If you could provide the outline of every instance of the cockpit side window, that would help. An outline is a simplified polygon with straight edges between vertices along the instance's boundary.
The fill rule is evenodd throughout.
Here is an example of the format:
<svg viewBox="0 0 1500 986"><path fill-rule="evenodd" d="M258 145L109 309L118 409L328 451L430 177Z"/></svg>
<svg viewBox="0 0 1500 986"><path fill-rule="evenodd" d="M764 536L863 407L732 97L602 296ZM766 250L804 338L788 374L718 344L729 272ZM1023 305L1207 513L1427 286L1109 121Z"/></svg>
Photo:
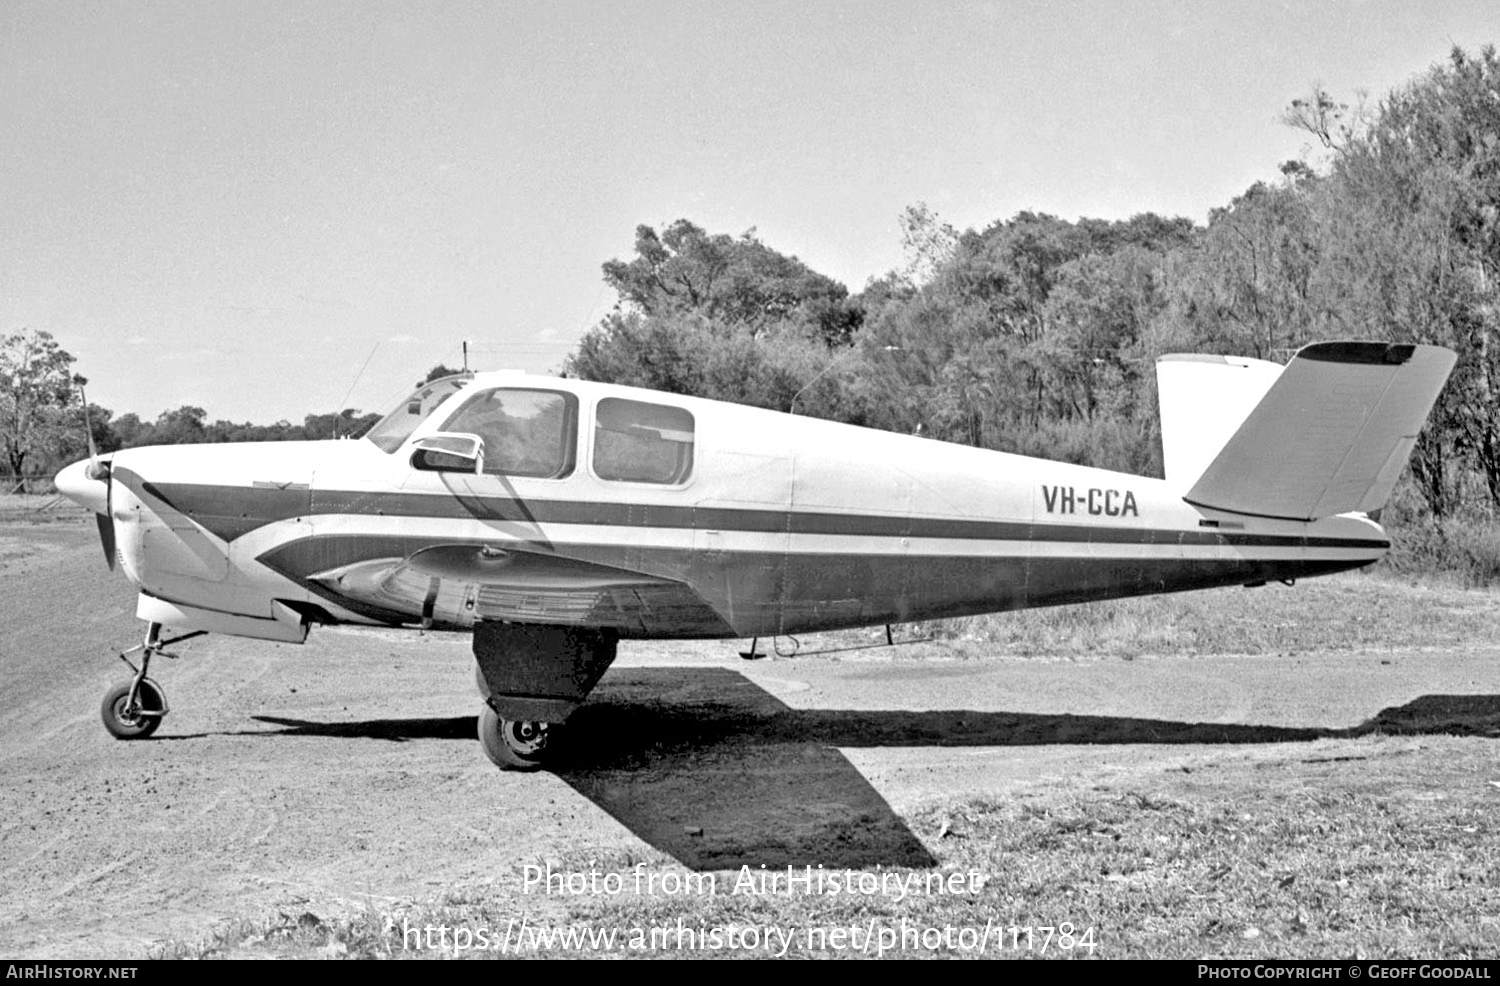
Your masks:
<svg viewBox="0 0 1500 986"><path fill-rule="evenodd" d="M465 402L458 412L444 424L443 431L478 434L484 441L484 473L560 480L572 473L576 456L577 400L573 395L560 392L512 388L488 390Z"/></svg>
<svg viewBox="0 0 1500 986"><path fill-rule="evenodd" d="M396 452L405 441L440 404L472 379L469 374L438 379L423 385L402 401L384 418L366 433L363 437L371 441L388 454Z"/></svg>
<svg viewBox="0 0 1500 986"><path fill-rule="evenodd" d="M681 408L615 398L600 399L597 407L593 455L593 470L601 479L619 481L674 485L685 483L692 474L695 429L693 414Z"/></svg>

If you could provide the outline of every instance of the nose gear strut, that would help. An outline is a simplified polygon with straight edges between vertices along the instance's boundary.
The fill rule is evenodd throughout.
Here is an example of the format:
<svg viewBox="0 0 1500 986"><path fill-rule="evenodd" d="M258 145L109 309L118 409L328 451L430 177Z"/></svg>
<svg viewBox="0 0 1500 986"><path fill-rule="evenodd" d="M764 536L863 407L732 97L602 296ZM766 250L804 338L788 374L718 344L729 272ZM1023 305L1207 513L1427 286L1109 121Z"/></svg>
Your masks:
<svg viewBox="0 0 1500 986"><path fill-rule="evenodd" d="M152 621L148 625L143 642L119 654L119 658L132 670L133 676L130 681L117 685L106 694L101 705L101 718L106 729L118 739L135 739L148 737L157 729L163 716L169 711L164 691L158 683L148 677L151 658L159 654L170 659L180 656L164 648L204 635L207 631L195 631L165 640L161 639L162 624ZM130 661L129 654L141 652L141 661L139 669Z"/></svg>

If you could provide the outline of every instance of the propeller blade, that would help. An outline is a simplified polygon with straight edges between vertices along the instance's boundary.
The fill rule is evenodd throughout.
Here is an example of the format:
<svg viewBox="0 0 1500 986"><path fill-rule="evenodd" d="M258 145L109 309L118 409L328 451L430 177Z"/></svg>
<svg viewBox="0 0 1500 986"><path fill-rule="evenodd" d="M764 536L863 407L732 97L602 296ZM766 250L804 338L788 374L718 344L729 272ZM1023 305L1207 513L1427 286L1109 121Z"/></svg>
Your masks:
<svg viewBox="0 0 1500 986"><path fill-rule="evenodd" d="M91 464L98 464L98 454L92 430L86 395L82 383L78 387L84 419L87 448Z"/></svg>
<svg viewBox="0 0 1500 986"><path fill-rule="evenodd" d="M107 563L110 570L115 569L117 556L116 549L114 526L112 517L105 514L96 514L95 518L99 530L101 542Z"/></svg>
<svg viewBox="0 0 1500 986"><path fill-rule="evenodd" d="M90 463L87 474L90 478L103 481L106 487L106 511L95 515L96 522L107 564L111 572L116 567L117 552L112 510L112 480L110 463L100 461L92 430L88 404L81 377L77 378L78 390L84 418L86 441Z"/></svg>

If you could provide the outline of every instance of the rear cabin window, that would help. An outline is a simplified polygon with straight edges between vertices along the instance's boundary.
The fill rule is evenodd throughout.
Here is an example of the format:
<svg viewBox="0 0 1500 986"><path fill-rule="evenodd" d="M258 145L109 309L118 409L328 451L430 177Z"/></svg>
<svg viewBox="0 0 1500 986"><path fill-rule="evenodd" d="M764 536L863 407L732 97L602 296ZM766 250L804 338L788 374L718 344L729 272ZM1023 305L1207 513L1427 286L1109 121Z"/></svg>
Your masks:
<svg viewBox="0 0 1500 986"><path fill-rule="evenodd" d="M693 470L694 419L688 411L679 408L616 398L603 398L597 407L593 455L593 465L596 475L605 480L675 485L686 482Z"/></svg>
<svg viewBox="0 0 1500 986"><path fill-rule="evenodd" d="M491 474L543 478L563 478L573 471L575 461L577 408L576 398L565 393L523 389L494 389L469 400L443 427L443 431L476 434L484 440L484 473Z"/></svg>

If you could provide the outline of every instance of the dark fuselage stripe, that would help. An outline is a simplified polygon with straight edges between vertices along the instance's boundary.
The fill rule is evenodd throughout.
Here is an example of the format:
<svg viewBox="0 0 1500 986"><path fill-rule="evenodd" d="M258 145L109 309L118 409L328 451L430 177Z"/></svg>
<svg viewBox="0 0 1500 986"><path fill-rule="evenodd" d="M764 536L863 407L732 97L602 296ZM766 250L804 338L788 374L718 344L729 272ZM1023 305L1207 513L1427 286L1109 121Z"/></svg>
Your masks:
<svg viewBox="0 0 1500 986"><path fill-rule="evenodd" d="M509 497L480 497L464 494L428 494L277 489L191 484L149 484L152 492L227 541L276 521L319 515L352 515L477 520L494 522L714 530L735 532L1085 543L1311 547L1384 550L1390 543L1382 538L1333 538L1296 535L1242 534L1218 531L1046 524L803 511L530 499L521 502Z"/></svg>
<svg viewBox="0 0 1500 986"><path fill-rule="evenodd" d="M1361 566L1360 559L1116 558L999 555L977 556L925 556L845 554L813 555L781 551L702 553L691 549L617 544L554 544L556 555L614 568L646 572L690 587L738 636L796 632L961 615L1321 574ZM393 573L403 559L444 539L395 535L317 534L283 543L261 555L259 561L320 597L369 619L387 623L413 622L420 617L421 595L400 599L375 595L353 597L307 577L368 561L387 560ZM655 635L674 635L658 628Z"/></svg>

